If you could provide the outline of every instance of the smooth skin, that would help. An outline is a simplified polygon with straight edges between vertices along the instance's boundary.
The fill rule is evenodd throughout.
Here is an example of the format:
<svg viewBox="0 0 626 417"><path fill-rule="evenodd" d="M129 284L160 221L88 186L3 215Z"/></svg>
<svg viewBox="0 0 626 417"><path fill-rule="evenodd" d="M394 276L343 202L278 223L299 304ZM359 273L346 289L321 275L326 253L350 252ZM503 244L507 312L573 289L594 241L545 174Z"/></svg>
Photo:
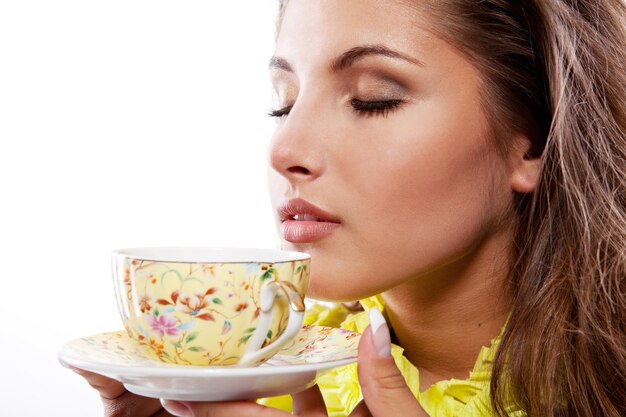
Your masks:
<svg viewBox="0 0 626 417"><path fill-rule="evenodd" d="M283 240L281 248L310 252L312 261L309 295L314 298L338 301L354 300L382 293L395 338L393 342L402 346L406 357L419 369L421 391L438 381L453 378L467 379L481 348L499 333L508 313L509 299L504 285L511 262L509 251L512 240L514 214L512 208L514 192L533 192L539 172L539 161L525 158L530 142L524 136L511 131L506 155L495 148L481 95L482 76L464 53L433 34L434 22L406 2L369 0L289 0L269 70L276 94L277 127L268 152L270 192L274 208L292 198L304 198L339 219L342 225L329 236L313 243L293 243ZM370 328L366 329L359 347L359 378L365 399L352 414L356 416L426 416L409 390L391 358L377 354ZM225 403L164 403L172 415L280 417L288 414L248 401ZM156 400L135 398L114 381L80 371L105 399L108 416L114 416L122 403L134 408L132 416L164 415ZM325 405L317 387L294 395L294 413L301 416L326 416ZM388 340L388 330L383 325L376 335Z"/></svg>

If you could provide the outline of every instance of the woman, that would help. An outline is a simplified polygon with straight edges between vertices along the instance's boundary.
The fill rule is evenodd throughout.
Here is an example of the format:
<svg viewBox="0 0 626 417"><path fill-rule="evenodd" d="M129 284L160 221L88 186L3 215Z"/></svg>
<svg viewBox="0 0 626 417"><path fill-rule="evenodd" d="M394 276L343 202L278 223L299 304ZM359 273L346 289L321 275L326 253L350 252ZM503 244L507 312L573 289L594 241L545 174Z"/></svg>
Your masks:
<svg viewBox="0 0 626 417"><path fill-rule="evenodd" d="M277 97L277 128L269 151L271 192L284 248L312 253L311 297L336 301L363 299L366 309L375 304L385 311L392 333L373 308L373 331L363 315L334 310L329 318L362 331L358 371L351 366L321 379L318 387L293 396L293 411L299 415L332 415L415 416L626 416L626 223L625 4L619 0L474 1L291 0L282 4L275 56L269 62ZM282 416L289 413L251 402L195 403L159 402L128 394L117 382L80 371L102 394L109 415ZM347 384L360 382L364 402L357 388L336 394L338 379Z"/></svg>

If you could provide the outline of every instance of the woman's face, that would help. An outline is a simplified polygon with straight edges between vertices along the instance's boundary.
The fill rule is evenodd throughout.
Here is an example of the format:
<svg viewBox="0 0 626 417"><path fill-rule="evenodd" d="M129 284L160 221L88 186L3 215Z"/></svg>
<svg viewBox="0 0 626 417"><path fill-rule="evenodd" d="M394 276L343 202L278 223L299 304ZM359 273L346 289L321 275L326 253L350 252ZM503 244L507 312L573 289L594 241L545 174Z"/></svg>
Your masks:
<svg viewBox="0 0 626 417"><path fill-rule="evenodd" d="M310 296L321 299L344 301L370 296L412 280L425 280L467 264L481 245L497 233L512 197L506 162L498 155L488 134L488 124L481 106L479 74L466 58L448 44L427 31L427 20L412 8L395 1L361 0L291 0L286 9L270 70L276 93L275 108L279 116L269 151L271 195L283 248L309 252L312 257ZM317 211L301 203L303 199L323 211Z"/></svg>

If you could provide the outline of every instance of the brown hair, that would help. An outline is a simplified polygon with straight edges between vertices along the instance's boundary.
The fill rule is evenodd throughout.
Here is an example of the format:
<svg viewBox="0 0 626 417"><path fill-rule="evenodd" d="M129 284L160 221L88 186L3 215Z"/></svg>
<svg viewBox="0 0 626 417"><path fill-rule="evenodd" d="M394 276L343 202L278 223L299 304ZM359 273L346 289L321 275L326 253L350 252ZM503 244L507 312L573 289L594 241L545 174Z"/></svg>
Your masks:
<svg viewBox="0 0 626 417"><path fill-rule="evenodd" d="M510 317L494 362L491 386L491 401L497 415L507 416L506 404L512 400L531 417L583 416L626 417L626 4L621 0L436 0L417 2L404 0L434 17L435 32L467 55L483 76L483 105L490 118L500 148L505 149L511 132L523 133L531 140L528 158L541 158L542 170L537 188L532 194L516 194L517 221L510 286L513 297ZM287 1L281 2L281 15Z"/></svg>
<svg viewBox="0 0 626 417"><path fill-rule="evenodd" d="M443 0L427 3L427 12L435 17L441 36L467 54L483 74L485 111L489 114L502 147L506 147L507 131L524 133L532 142L528 157L541 157L542 171L537 189L530 195L516 195L518 216L510 284L513 297L512 310L494 363L491 387L492 403L498 415L507 415L505 398L510 397L530 416L626 416L626 69L626 6L622 0L547 0L543 1L495 0L472 1Z"/></svg>

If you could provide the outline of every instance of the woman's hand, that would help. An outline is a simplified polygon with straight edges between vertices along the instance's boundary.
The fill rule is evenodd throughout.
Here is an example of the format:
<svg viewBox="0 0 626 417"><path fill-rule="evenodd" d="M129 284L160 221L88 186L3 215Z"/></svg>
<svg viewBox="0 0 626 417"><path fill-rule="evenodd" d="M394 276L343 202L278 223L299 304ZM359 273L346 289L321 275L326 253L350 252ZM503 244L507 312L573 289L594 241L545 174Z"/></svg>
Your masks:
<svg viewBox="0 0 626 417"><path fill-rule="evenodd" d="M370 325L362 335L359 346L359 381L362 389L364 400L355 409L349 417L385 417L389 416L400 417L415 417L428 416L412 394L390 354L390 336L388 328L382 315L376 308L370 311ZM260 405L252 401L214 402L191 402L163 401L164 407L175 416L186 417L286 417L292 414ZM322 417L327 416L326 408L319 387L315 386L307 390L293 395L293 415L304 417Z"/></svg>
<svg viewBox="0 0 626 417"><path fill-rule="evenodd" d="M163 409L161 404L158 399L142 397L129 392L124 387L120 382L101 375L75 368L71 368L77 373L85 378L89 384L99 392L104 408L104 417L120 417L124 416L141 417L172 417L172 414Z"/></svg>
<svg viewBox="0 0 626 417"><path fill-rule="evenodd" d="M317 386L293 395L293 414L260 405L253 400L225 402L192 402L164 401L138 396L127 391L121 383L101 375L74 368L72 369L85 378L89 384L99 392L103 403L106 417L126 416L139 417L232 417L287 417L293 415L304 417L322 417L327 416L324 400ZM370 311L370 324L362 335L359 345L358 372L364 400L355 409L349 417L409 417L428 416L412 394L390 354L390 334L383 317L378 310L374 309Z"/></svg>
<svg viewBox="0 0 626 417"><path fill-rule="evenodd" d="M104 417L161 417L184 416L230 416L243 417L247 416L262 417L277 417L292 416L292 414L259 405L254 400L225 402L193 402L163 401L163 405L158 399L144 397L134 394L126 390L122 383L101 375L72 367L73 371L84 377L91 386L99 392L104 408ZM292 395L294 414L305 417L317 417L326 416L326 408L321 393L316 385L306 391ZM167 405L167 410L163 407Z"/></svg>
<svg viewBox="0 0 626 417"><path fill-rule="evenodd" d="M253 401L207 402L191 402L163 401L164 408L177 417L288 417L295 415L302 417L326 417L327 413L323 398L317 386L315 386L297 394L292 394L293 402L293 414L272 408L260 405Z"/></svg>
<svg viewBox="0 0 626 417"><path fill-rule="evenodd" d="M355 409L351 416L366 417L364 416L381 417L391 416L402 417L428 417L428 415L411 392L391 355L390 336L389 330L383 317L378 309L372 309L369 313L371 323L362 334L359 345L358 368L359 381L364 399Z"/></svg>

